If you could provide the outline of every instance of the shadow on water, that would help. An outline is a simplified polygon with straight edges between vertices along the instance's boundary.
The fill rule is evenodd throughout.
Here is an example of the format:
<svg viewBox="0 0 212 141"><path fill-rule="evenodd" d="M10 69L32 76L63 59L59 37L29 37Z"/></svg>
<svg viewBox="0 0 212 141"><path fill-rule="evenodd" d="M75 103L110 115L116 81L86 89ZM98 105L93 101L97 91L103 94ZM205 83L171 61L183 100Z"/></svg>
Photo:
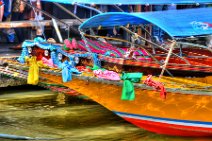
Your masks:
<svg viewBox="0 0 212 141"><path fill-rule="evenodd" d="M130 124L115 115L110 111L106 109L100 105L92 101L66 95L60 94L55 93L38 87L32 86L24 86L20 87L11 87L0 89L0 133L16 135L23 136L49 138L54 138L58 141L120 141L118 140L127 141L199 141L209 141L211 138L190 138L174 137L159 135L145 131ZM10 139L6 139L0 138L1 141L10 141Z"/></svg>

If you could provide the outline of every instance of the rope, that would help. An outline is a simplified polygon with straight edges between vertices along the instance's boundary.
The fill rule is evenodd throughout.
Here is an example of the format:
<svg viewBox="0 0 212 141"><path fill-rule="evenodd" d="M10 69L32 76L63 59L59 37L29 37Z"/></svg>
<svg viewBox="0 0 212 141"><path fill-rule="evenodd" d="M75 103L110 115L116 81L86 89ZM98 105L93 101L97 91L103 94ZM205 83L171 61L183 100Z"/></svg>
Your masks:
<svg viewBox="0 0 212 141"><path fill-rule="evenodd" d="M82 38L85 43L85 46L88 52L91 53L92 52L90 48L89 47L88 42L85 36L84 37L84 32L80 32Z"/></svg>
<svg viewBox="0 0 212 141"><path fill-rule="evenodd" d="M104 36L93 35L85 34L84 32L84 36L95 38L104 38L105 39L117 41L124 42L131 44L131 42L129 42L129 41L117 38L110 37Z"/></svg>
<svg viewBox="0 0 212 141"><path fill-rule="evenodd" d="M83 23L83 20L81 19L73 13L61 5L57 3L53 2L54 6L55 5L70 15L75 18L80 22Z"/></svg>
<svg viewBox="0 0 212 141"><path fill-rule="evenodd" d="M176 43L174 40L172 43L169 51L165 61L160 75L159 78L161 79L166 68L166 66L167 66L172 53L175 45Z"/></svg>

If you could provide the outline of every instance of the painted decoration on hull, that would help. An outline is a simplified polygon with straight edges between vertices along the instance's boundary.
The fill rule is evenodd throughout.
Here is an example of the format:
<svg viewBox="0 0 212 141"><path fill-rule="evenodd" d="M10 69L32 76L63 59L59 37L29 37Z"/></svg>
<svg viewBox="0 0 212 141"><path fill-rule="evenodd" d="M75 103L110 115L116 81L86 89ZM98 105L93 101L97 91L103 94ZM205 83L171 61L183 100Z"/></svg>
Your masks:
<svg viewBox="0 0 212 141"><path fill-rule="evenodd" d="M202 136L212 136L212 122L206 122L198 121L186 120L174 119L164 118L149 116L142 115L132 114L121 112L113 111L114 113L123 118L129 122L132 123L137 126L156 133L169 135L180 136L197 136L195 137Z"/></svg>

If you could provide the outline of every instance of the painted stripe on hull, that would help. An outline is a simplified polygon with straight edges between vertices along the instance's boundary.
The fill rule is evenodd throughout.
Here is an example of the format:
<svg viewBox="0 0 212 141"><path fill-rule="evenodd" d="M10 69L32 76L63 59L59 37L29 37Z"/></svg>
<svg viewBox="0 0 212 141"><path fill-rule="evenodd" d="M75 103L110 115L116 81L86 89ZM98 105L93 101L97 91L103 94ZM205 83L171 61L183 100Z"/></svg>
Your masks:
<svg viewBox="0 0 212 141"><path fill-rule="evenodd" d="M187 120L179 120L175 119L161 118L149 116L140 115L124 113L122 112L118 112L114 111L115 113L123 118L128 121L137 126L147 130L150 131L161 134L171 135L180 136L212 136L212 122L191 121Z"/></svg>

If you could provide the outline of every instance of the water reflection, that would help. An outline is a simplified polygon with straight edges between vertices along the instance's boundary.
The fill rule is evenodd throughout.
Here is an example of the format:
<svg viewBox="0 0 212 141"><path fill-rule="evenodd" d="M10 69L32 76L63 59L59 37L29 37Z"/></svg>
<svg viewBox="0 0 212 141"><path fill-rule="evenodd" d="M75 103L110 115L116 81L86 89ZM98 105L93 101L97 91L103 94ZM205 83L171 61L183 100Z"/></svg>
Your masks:
<svg viewBox="0 0 212 141"><path fill-rule="evenodd" d="M15 88L19 90L3 89L0 90L0 133L20 135L21 136L39 137L46 138L54 138L58 141L129 141L200 141L208 141L211 139L201 139L174 137L159 135L145 131L130 124L126 122L109 111L103 107L94 102L87 100L80 99L75 97L71 97L66 95L53 93L47 90L39 89L36 87L26 89L26 86L24 89L20 88ZM9 139L0 139L0 140L9 141Z"/></svg>

